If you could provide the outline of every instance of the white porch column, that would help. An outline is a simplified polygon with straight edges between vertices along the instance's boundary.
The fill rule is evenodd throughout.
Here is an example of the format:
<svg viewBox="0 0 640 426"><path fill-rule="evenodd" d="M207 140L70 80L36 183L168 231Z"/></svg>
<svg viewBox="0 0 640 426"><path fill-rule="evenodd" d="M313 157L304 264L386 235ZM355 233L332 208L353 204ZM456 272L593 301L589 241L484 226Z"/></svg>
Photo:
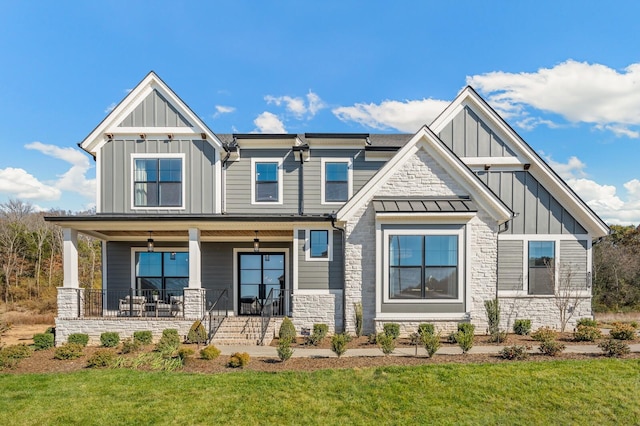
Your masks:
<svg viewBox="0 0 640 426"><path fill-rule="evenodd" d="M189 228L189 289L199 289L202 287L201 278L201 272L202 266L201 255L200 232L199 228Z"/></svg>
<svg viewBox="0 0 640 426"><path fill-rule="evenodd" d="M70 228L63 228L63 275L64 273L63 284L63 288L79 288L78 261L77 231Z"/></svg>

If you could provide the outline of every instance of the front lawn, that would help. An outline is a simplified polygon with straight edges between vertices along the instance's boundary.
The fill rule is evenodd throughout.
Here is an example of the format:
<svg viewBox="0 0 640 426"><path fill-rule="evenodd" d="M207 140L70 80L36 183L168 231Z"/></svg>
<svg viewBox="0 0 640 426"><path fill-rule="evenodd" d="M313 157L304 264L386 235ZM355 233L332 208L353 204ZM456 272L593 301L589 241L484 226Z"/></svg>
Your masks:
<svg viewBox="0 0 640 426"><path fill-rule="evenodd" d="M639 424L640 406L636 401L640 390L640 361L607 359L583 361L521 362L498 364L444 364L413 367L393 367L305 372L261 373L244 371L213 375L180 373L146 372L125 369L107 370L87 370L69 374L0 375L0 424L327 424L593 424Z"/></svg>

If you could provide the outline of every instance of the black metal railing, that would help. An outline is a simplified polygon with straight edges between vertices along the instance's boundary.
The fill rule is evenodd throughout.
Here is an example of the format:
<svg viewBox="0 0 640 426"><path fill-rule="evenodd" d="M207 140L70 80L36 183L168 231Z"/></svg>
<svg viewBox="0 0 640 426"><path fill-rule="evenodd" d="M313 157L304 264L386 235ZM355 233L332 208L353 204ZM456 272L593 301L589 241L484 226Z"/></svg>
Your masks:
<svg viewBox="0 0 640 426"><path fill-rule="evenodd" d="M160 290L141 290L137 289L121 290L78 289L78 316L86 318L113 317L143 318L147 317L168 318L184 318L184 289Z"/></svg>
<svg viewBox="0 0 640 426"><path fill-rule="evenodd" d="M201 320L201 323L208 319L207 330L207 339L206 344L209 344L222 324L224 318L228 317L228 292L226 288L222 290L207 290L206 293L205 300L206 306L210 306L205 312Z"/></svg>
<svg viewBox="0 0 640 426"><path fill-rule="evenodd" d="M272 317L277 317L288 316L291 308L291 292L287 289L272 289L269 292L260 309L261 325L261 330L259 342L259 345L263 345L265 336Z"/></svg>

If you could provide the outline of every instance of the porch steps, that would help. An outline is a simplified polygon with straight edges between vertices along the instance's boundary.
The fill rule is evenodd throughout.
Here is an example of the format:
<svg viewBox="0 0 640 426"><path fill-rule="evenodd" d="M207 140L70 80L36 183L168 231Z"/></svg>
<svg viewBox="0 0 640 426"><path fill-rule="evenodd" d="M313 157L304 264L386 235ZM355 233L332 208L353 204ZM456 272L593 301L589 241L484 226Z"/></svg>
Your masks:
<svg viewBox="0 0 640 426"><path fill-rule="evenodd" d="M217 346L228 345L241 345L246 346L257 345L261 336L261 317L239 316L236 317L225 317L211 342L211 343ZM276 336L283 318L271 318L265 334L264 344L269 345L273 338Z"/></svg>

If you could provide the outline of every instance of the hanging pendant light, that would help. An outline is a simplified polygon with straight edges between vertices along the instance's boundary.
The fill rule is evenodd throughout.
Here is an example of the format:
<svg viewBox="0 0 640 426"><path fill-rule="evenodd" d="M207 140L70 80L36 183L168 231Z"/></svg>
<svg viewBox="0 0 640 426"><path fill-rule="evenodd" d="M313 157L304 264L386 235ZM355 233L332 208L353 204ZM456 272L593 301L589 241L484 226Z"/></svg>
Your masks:
<svg viewBox="0 0 640 426"><path fill-rule="evenodd" d="M254 252L258 253L259 251L259 243L258 232L256 229L255 233L255 237L254 239L253 246Z"/></svg>
<svg viewBox="0 0 640 426"><path fill-rule="evenodd" d="M152 237L152 231L149 231L149 237L147 241L147 251L149 252L153 252L154 250L154 241Z"/></svg>

